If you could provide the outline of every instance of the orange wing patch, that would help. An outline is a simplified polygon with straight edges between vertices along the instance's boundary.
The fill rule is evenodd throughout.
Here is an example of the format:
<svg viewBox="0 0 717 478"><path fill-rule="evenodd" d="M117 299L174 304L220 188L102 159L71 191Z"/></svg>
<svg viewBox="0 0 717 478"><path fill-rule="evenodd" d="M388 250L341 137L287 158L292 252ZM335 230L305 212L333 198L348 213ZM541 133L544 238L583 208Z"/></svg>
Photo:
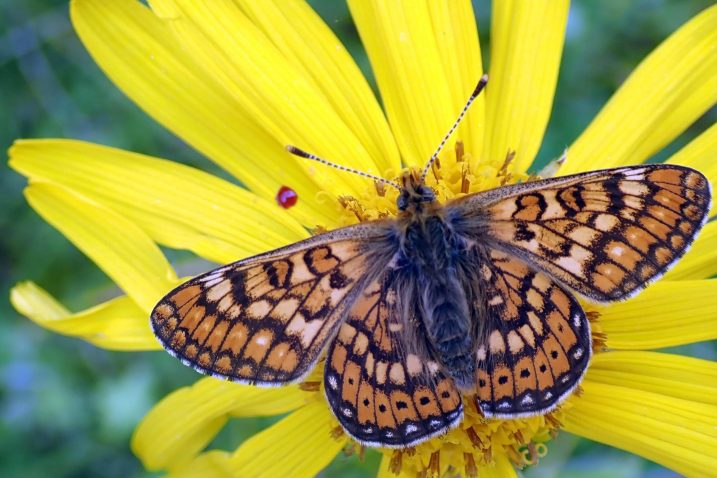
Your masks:
<svg viewBox="0 0 717 478"><path fill-rule="evenodd" d="M154 309L151 319L154 332L168 351L200 372L241 382L270 385L297 381L310 371L328 340L333 336L358 291L367 267L367 259L361 242L347 239L324 244L314 238L289 248L235 263L201 275L170 292Z"/></svg>
<svg viewBox="0 0 717 478"><path fill-rule="evenodd" d="M348 434L367 446L396 447L409 447L456 426L462 418L462 404L459 392L452 379L443 373L439 365L424 348L420 346L404 328L405 315L402 311L402 303L399 299L405 295L395 285L402 282L396 279L396 272L390 269L385 275L371 283L356 301L329 350L325 370L325 391L331 408ZM411 321L411 326L422 328L421 320ZM426 332L416 331L418 338Z"/></svg>
<svg viewBox="0 0 717 478"><path fill-rule="evenodd" d="M486 234L496 242L496 246L543 270L586 297L601 302L624 299L642 290L647 283L658 278L684 254L707 218L711 198L708 181L701 173L685 167L666 165L647 165L606 170L515 185L470 196L449 206L460 208L466 215L485 225Z"/></svg>
<svg viewBox="0 0 717 478"><path fill-rule="evenodd" d="M495 300L484 309L486 327L478 341L477 356L477 377L476 403L486 416L509 418L545 413L556 407L579 383L587 367L591 354L591 336L587 318L575 298L545 274L533 270L521 261L503 252L491 250L488 256L490 273L482 276L491 278L482 283L488 297L500 297L501 301Z"/></svg>

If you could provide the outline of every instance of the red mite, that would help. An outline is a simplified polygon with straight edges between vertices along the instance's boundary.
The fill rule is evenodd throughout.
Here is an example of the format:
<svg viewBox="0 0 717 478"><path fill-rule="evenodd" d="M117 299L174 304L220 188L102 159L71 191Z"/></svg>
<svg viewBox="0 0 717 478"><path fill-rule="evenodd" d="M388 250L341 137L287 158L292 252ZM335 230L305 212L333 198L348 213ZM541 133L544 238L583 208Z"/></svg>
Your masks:
<svg viewBox="0 0 717 478"><path fill-rule="evenodd" d="M293 207L298 201L298 196L296 192L292 189L286 186L281 186L276 196L276 200L279 205L286 209Z"/></svg>

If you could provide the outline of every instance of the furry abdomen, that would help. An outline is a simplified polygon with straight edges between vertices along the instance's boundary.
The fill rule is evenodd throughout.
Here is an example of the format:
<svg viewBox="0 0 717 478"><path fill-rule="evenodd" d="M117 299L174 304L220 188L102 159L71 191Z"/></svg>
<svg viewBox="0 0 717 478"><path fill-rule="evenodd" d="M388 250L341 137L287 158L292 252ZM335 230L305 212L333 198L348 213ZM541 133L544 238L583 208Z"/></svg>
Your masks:
<svg viewBox="0 0 717 478"><path fill-rule="evenodd" d="M418 285L418 304L428 337L428 344L436 358L441 362L460 388L465 389L473 389L475 381L475 341L466 292L458 277L458 261L464 252L465 245L461 239L455 235L439 216L430 216L422 220L412 222L407 226L402 250L409 266L413 268Z"/></svg>

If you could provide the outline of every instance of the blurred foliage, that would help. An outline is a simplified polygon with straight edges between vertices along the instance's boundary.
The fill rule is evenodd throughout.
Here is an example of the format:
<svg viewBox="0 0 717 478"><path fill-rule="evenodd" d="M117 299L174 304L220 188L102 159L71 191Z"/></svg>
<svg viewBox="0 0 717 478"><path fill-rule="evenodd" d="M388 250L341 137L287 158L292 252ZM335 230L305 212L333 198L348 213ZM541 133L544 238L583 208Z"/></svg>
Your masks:
<svg viewBox="0 0 717 478"><path fill-rule="evenodd" d="M28 207L21 194L26 180L8 169L5 163L0 164L0 368L0 477L80 476L151 476L131 454L128 444L133 427L157 400L176 388L193 382L197 375L164 353L117 353L101 350L78 340L62 337L34 326L11 309L7 291L18 280L33 279L75 311L118 293L103 273ZM66 0L1 0L0 5L0 145L8 148L15 138L58 137L78 138L180 161L226 176L148 117L105 78L84 49L71 28ZM570 15L564 55L552 118L538 159L542 163L557 155L574 140L640 60L680 25L713 2L709 0L642 0L630 2L609 0L600 2L574 1ZM555 476L624 477L667 477L675 474L626 453L563 434L551 443L549 456L537 467L525 471L525 476L536 478ZM344 3L331 0L313 0L312 4L347 46L368 78L372 78L368 61ZM368 451L362 462L356 457L339 456L321 476L373 476L378 465L378 454ZM269 419L233 420L212 444L227 450L273 421ZM714 108L656 158L662 160L717 119ZM488 65L490 4L483 0L475 2L485 60ZM207 266L185 254L167 251L182 274L196 273ZM688 348L688 353L715 358L715 347L710 343Z"/></svg>

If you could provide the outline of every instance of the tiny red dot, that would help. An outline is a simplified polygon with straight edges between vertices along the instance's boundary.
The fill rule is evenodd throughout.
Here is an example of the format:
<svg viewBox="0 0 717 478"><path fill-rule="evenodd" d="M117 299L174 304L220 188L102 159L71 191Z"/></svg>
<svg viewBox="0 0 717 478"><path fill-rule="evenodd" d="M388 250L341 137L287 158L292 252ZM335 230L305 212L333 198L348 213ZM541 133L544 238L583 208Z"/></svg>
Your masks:
<svg viewBox="0 0 717 478"><path fill-rule="evenodd" d="M287 209L293 207L297 203L298 199L298 194L292 189L286 186L281 186L276 196L276 200L279 205Z"/></svg>

